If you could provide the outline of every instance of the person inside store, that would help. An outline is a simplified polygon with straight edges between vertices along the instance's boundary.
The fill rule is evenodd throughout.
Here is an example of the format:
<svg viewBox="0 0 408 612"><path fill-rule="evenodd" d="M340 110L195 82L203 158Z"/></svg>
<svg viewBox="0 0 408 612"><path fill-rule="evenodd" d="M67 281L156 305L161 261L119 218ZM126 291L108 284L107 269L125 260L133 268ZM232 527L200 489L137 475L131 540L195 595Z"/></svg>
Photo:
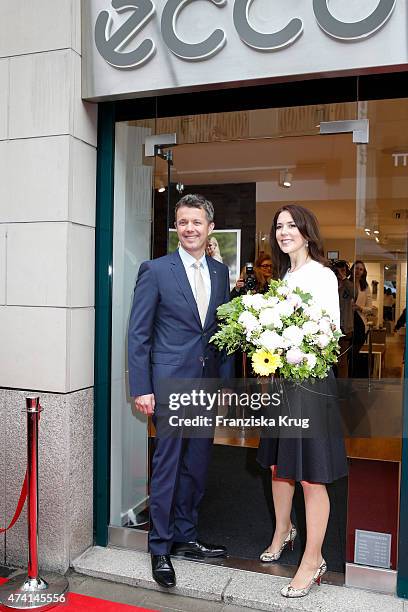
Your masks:
<svg viewBox="0 0 408 612"><path fill-rule="evenodd" d="M383 317L384 321L393 321L394 319L393 312L394 308L394 300L392 292L390 288L384 288L383 307Z"/></svg>
<svg viewBox="0 0 408 612"><path fill-rule="evenodd" d="M149 543L153 578L163 587L175 587L176 578L170 555L185 556L196 559L225 556L226 547L202 542L197 537L198 509L203 496L213 439L209 437L184 437L181 427L169 435L168 403L164 402L163 381L210 378L232 379L232 362L208 343L216 330L216 308L229 300L229 272L227 266L206 255L207 239L214 227L214 207L204 196L187 194L177 203L175 209L175 226L181 246L173 253L141 264L136 284L129 325L128 340L129 386L136 411L152 417L156 432L150 486L150 522Z"/></svg>
<svg viewBox="0 0 408 612"><path fill-rule="evenodd" d="M271 256L264 252L260 252L252 268L252 264L248 264L243 268L234 288L232 290L230 295L231 299L249 292L253 293L265 293L269 287L269 282L272 277L272 263ZM251 378L255 376L252 370L249 362L245 354L237 352L235 362L235 376L237 379L242 378ZM236 414L235 405L228 406L227 418L235 418Z"/></svg>
<svg viewBox="0 0 408 612"><path fill-rule="evenodd" d="M270 468L272 477L272 494L276 519L275 530L270 545L259 557L265 563L277 561L286 547L292 548L298 533L291 520L291 511L296 482L300 482L303 490L306 513L306 546L298 569L290 584L280 591L284 597L301 597L307 595L314 584L318 583L327 569L326 563L321 554L330 512L330 504L326 485L347 475L347 463L336 392L336 382L332 370L323 382L317 386L306 380L301 387L289 381L284 381L284 406L287 414L322 415L318 437L287 437L279 430L278 436L272 437L261 435L257 456L258 462L265 468ZM298 287L311 294L315 302L330 315L335 327L340 328L340 318L338 282L325 257L317 219L311 211L296 204L288 204L278 210L273 220L271 231L272 258L277 265L277 277L286 280L291 287Z"/></svg>
<svg viewBox="0 0 408 612"><path fill-rule="evenodd" d="M406 326L406 308L404 308L399 318L398 319L394 328L394 333L398 332L400 329ZM404 342L403 363L404 364L405 364L406 350L406 343Z"/></svg>
<svg viewBox="0 0 408 612"><path fill-rule="evenodd" d="M208 239L206 252L209 256L222 263L223 263L223 259L220 250L219 244L217 240L214 236L210 236Z"/></svg>
<svg viewBox="0 0 408 612"><path fill-rule="evenodd" d="M353 283L357 291L357 297L353 304L353 335L351 356L349 362L349 376L355 378L366 378L368 375L368 363L364 356L359 353L366 340L369 327L367 317L372 313L372 298L370 289L367 280L367 270L363 260L356 260L351 268L349 278Z"/></svg>
<svg viewBox="0 0 408 612"><path fill-rule="evenodd" d="M255 262L253 267L254 283L249 290L247 281L248 274L247 265L243 268L234 288L231 293L231 299L240 295L246 294L248 290L258 293L265 293L269 287L269 282L272 277L272 263L271 256L264 252L261 252Z"/></svg>
<svg viewBox="0 0 408 612"><path fill-rule="evenodd" d="M398 332L400 329L406 325L406 308L404 308L399 318L398 319L394 328L394 332Z"/></svg>
<svg viewBox="0 0 408 612"><path fill-rule="evenodd" d="M338 281L338 286L340 313L340 325L343 335L339 340L340 348L340 352L337 365L334 370L337 377L341 379L348 377L348 368L349 356L352 344L353 329L354 325L353 321L354 317L353 305L357 297L357 291L354 285L349 278L350 270L348 263L344 260L334 260L332 265Z"/></svg>

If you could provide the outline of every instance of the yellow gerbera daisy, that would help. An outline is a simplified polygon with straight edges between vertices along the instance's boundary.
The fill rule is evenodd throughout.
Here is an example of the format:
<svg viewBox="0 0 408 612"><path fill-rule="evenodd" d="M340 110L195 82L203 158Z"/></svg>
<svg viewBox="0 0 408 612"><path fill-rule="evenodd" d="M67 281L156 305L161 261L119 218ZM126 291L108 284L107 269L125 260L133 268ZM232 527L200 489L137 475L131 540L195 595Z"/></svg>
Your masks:
<svg viewBox="0 0 408 612"><path fill-rule="evenodd" d="M252 364L254 372L262 376L267 376L274 373L278 367L282 365L281 357L277 354L272 353L263 349L259 349L252 356Z"/></svg>

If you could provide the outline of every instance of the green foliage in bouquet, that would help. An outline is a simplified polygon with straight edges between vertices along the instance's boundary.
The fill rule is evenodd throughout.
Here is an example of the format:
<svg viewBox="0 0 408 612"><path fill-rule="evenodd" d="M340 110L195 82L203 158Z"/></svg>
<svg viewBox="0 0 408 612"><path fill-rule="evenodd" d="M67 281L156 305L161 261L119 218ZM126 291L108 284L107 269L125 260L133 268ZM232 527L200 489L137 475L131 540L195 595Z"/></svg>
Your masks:
<svg viewBox="0 0 408 612"><path fill-rule="evenodd" d="M342 334L330 319L330 315L314 303L311 295L297 288L291 289L285 281L271 281L269 289L265 294L249 294L238 297L218 308L217 313L220 322L218 332L210 339L219 350L226 350L229 355L240 350L251 356L254 373L267 376L279 369L279 376L300 381L309 378L324 378L333 364L337 362L339 347L338 341Z"/></svg>

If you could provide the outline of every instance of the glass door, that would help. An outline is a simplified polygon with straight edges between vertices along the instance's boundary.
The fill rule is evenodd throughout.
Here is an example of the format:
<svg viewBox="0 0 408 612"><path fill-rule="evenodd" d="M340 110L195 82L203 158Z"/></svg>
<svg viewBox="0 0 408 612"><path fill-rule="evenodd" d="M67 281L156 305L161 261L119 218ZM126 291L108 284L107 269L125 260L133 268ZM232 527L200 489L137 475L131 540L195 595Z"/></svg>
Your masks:
<svg viewBox="0 0 408 612"><path fill-rule="evenodd" d="M174 230L174 206L180 197L188 193L200 193L213 202L215 210L215 228L211 237L216 239L218 257L229 266L232 291L247 262L252 262L257 268L270 262L269 232L275 211L286 203L296 202L312 210L318 218L324 238L325 254L333 258L331 251L337 249L336 259L345 258L351 262L355 256L357 146L353 143L351 134L320 135L320 123L333 118L348 120L356 118L356 104L327 107L308 107L292 109L272 109L239 113L221 113L215 116L179 117L157 120L156 131L176 132L178 144L174 148L170 184L166 182L167 167L161 160L157 160L155 182L155 227L166 218L165 210L170 200L168 251L177 249L177 240ZM229 563L236 567L259 571L259 554L268 545L274 522L270 488L270 474L260 468L256 461L259 433L255 428L221 428L216 431L213 457L208 476L207 492L202 504L200 516L200 533L203 541L219 541L227 546L230 556ZM334 582L341 582L346 560L347 479L343 479L329 486L332 505L325 552ZM285 552L281 559L286 571L294 572L302 553L303 542L298 541L293 553ZM304 535L305 513L302 492L299 485L295 499L295 519ZM166 254L164 238L157 256ZM242 376L242 368L238 365L236 377ZM264 566L261 571L278 571Z"/></svg>

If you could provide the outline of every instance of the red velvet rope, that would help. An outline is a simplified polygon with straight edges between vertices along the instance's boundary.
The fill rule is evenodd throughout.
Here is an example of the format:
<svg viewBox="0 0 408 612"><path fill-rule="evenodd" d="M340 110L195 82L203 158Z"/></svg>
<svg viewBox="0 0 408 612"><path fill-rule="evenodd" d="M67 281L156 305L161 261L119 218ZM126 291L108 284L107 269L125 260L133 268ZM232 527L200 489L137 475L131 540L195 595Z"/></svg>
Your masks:
<svg viewBox="0 0 408 612"><path fill-rule="evenodd" d="M17 521L19 517L24 506L27 495L28 485L27 470L26 472L19 499L15 513L8 527L4 528L5 529L0 528L0 534L1 534L12 528Z"/></svg>

